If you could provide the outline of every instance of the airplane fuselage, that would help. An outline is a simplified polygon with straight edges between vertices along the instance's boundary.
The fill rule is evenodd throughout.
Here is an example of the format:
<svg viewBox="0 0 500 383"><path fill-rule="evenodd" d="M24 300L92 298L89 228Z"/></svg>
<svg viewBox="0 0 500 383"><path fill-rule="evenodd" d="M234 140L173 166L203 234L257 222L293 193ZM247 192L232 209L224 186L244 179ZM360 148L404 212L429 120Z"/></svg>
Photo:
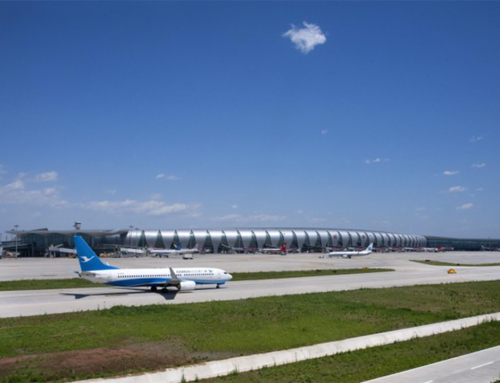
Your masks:
<svg viewBox="0 0 500 383"><path fill-rule="evenodd" d="M223 270L215 268L173 268L174 278L171 274L171 268L150 268L148 269L116 269L106 270L84 271L81 274L82 277L96 283L100 283L114 286L129 287L145 287L164 286L177 277L180 282L190 281L197 285L210 284L222 285L231 279L231 275Z"/></svg>
<svg viewBox="0 0 500 383"><path fill-rule="evenodd" d="M357 251L335 251L328 253L328 256L331 257L338 256L346 258L350 258L353 256L362 256L371 254L373 249L373 244L370 244L365 250Z"/></svg>

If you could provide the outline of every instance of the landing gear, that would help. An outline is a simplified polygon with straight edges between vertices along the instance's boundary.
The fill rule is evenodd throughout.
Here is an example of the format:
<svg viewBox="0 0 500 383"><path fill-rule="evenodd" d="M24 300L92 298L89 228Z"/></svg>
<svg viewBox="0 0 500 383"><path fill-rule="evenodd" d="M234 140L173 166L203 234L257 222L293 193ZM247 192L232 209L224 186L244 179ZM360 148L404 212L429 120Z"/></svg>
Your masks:
<svg viewBox="0 0 500 383"><path fill-rule="evenodd" d="M220 287L219 283L218 285L217 283L216 288L219 289Z"/></svg>
<svg viewBox="0 0 500 383"><path fill-rule="evenodd" d="M151 286L151 292L157 292L157 287L155 286Z"/></svg>

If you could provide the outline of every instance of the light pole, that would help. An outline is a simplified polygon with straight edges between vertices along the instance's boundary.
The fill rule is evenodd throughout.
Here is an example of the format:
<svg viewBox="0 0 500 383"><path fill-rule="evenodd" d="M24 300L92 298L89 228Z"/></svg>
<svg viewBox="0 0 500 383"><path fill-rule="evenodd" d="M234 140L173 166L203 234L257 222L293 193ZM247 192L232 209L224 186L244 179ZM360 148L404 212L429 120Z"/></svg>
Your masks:
<svg viewBox="0 0 500 383"><path fill-rule="evenodd" d="M14 225L15 230L16 234L15 243L15 249L16 249L15 251L16 255L15 254L16 259L18 257L18 253L17 249L18 249L17 243L18 239L17 228L18 230L19 225L15 224L17 225Z"/></svg>

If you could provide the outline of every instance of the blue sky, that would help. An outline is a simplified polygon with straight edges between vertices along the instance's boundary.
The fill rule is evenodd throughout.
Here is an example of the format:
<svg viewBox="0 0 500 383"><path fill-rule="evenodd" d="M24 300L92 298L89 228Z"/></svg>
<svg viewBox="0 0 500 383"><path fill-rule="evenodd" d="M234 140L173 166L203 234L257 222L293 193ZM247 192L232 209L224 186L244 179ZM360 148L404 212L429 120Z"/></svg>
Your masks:
<svg viewBox="0 0 500 383"><path fill-rule="evenodd" d="M84 228L122 228L131 225L146 229L252 226L287 226L359 228L416 234L467 237L500 237L500 154L500 2L0 2L0 230L37 228L70 229L74 221L82 221Z"/></svg>

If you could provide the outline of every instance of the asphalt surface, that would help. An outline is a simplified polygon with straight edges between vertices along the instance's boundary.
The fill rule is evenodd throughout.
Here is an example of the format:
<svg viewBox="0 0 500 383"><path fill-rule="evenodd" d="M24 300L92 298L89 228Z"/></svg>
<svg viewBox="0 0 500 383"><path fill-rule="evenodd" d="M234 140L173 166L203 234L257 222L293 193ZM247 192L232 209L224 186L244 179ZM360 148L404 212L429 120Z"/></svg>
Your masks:
<svg viewBox="0 0 500 383"><path fill-rule="evenodd" d="M496 381L500 378L500 346L488 349L454 358L392 375L372 380L364 383L398 383L402 382L409 383L488 383Z"/></svg>
<svg viewBox="0 0 500 383"><path fill-rule="evenodd" d="M323 254L290 254L286 256L255 254L220 254L194 255L194 260L184 260L178 256L167 258L102 258L105 263L122 268L144 268L183 267L216 267L231 272L277 271L284 270L303 270L337 268L377 267L396 268L400 270L412 270L420 266L416 263L407 261L413 259L422 260L426 259L465 264L494 263L500 263L500 252L448 252L446 253L375 253L365 256L348 259L338 258L320 258ZM20 259L0 259L0 281L31 279L61 279L75 277L75 271L79 270L79 265L77 259L57 258L22 258Z"/></svg>
<svg viewBox="0 0 500 383"><path fill-rule="evenodd" d="M110 259L109 263L126 267L155 267L168 265L220 267L232 272L236 269L249 271L253 268L260 268L264 270L292 270L326 268L392 267L397 271L380 273L249 281L231 282L218 289L211 285L200 287L190 292L178 292L174 289L165 294L159 292L153 293L143 288L118 288L110 287L0 292L0 318L103 309L118 305L133 306L156 304L174 304L211 301L216 300L234 300L256 297L347 290L363 288L378 288L422 284L431 284L500 279L500 266L492 267L454 267L458 274L446 274L449 267L433 266L407 261L419 257L418 253L390 256L394 254L373 255L352 259L324 259L312 254L295 254L286 256L268 255L224 256L218 255L200 257L197 262L163 259ZM57 259L39 259L37 260L5 260L6 264L26 271L26 275L35 275L33 267L37 269L40 276L51 275L60 275L53 266L65 268L70 261L73 269L77 260ZM478 263L492 262L491 257L500 255L479 253L474 259ZM445 258L439 255L440 261ZM430 256L423 253L424 258ZM65 277L73 277L72 273ZM459 258L460 263L466 262Z"/></svg>

